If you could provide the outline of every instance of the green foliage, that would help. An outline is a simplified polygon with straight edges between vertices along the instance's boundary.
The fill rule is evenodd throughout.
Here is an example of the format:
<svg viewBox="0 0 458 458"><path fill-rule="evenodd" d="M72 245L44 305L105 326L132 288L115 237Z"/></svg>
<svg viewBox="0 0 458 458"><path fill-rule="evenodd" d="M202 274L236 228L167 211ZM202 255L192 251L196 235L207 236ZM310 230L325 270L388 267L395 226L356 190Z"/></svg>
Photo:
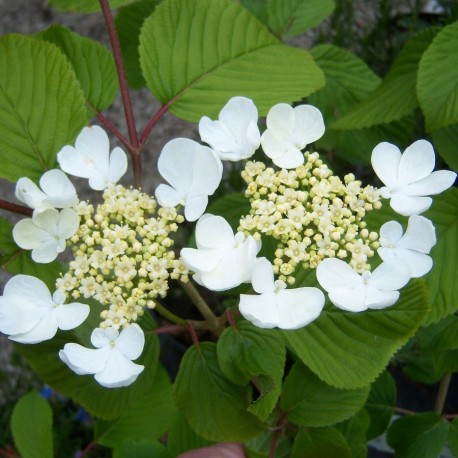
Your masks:
<svg viewBox="0 0 458 458"><path fill-rule="evenodd" d="M272 442L274 439L275 431L263 431L255 437L245 442L245 446L248 458L268 458L270 451ZM290 458L293 441L287 434L282 434L278 439L274 457L277 458Z"/></svg>
<svg viewBox="0 0 458 458"><path fill-rule="evenodd" d="M298 100L314 92L324 84L322 73L308 53L302 50L283 45L240 5L228 0L164 0L144 23L140 37L140 62L148 87L163 104L169 104L172 113L187 120L197 121L204 115L215 117L230 97L242 94L253 99L262 115L266 113L274 103Z"/></svg>
<svg viewBox="0 0 458 458"><path fill-rule="evenodd" d="M138 442L144 440L158 440L162 435L168 431L176 416L176 408L172 396L172 385L164 369L159 365L153 382L149 391L132 402L121 415L121 416L111 421L99 420L95 427L95 440L100 444L114 448L119 447L126 442Z"/></svg>
<svg viewBox="0 0 458 458"><path fill-rule="evenodd" d="M192 430L183 416L177 416L168 433L167 448L170 454L175 457L186 451L211 445L215 442L208 441L199 436Z"/></svg>
<svg viewBox="0 0 458 458"><path fill-rule="evenodd" d="M418 99L425 117L427 131L429 131L445 127L458 122L458 88L456 82L458 78L458 38L458 21L444 28L437 34L432 43L424 53L419 65L417 87Z"/></svg>
<svg viewBox="0 0 458 458"><path fill-rule="evenodd" d="M346 390L338 389L326 384L301 363L296 361L285 380L280 401L281 409L288 414L288 420L298 425L308 427L317 427L330 426L349 418L361 408L367 399L369 387ZM335 409L338 404L339 408Z"/></svg>
<svg viewBox="0 0 458 458"><path fill-rule="evenodd" d="M0 158L2 162L0 176L12 182L25 175L36 180L45 171L56 166L56 153L66 144L72 143L78 133L87 122L87 117L83 93L70 64L56 46L31 37L11 34L0 38L0 68L9 69L0 73Z"/></svg>
<svg viewBox="0 0 458 458"><path fill-rule="evenodd" d="M39 394L35 391L32 391L20 398L13 411L11 422L11 428L16 446L23 458L53 458L52 422L52 411L47 401Z"/></svg>
<svg viewBox="0 0 458 458"><path fill-rule="evenodd" d="M367 439L371 439L380 435L386 430L392 417L396 403L397 395L396 385L391 375L388 371L383 371L372 385L369 394L365 407L370 417L370 423L366 433Z"/></svg>
<svg viewBox="0 0 458 458"><path fill-rule="evenodd" d="M448 445L450 450L454 456L458 456L458 418L456 418L450 423L449 428Z"/></svg>
<svg viewBox="0 0 458 458"><path fill-rule="evenodd" d="M225 377L218 364L215 343L204 342L200 344L200 348L193 346L188 349L181 363L180 368L175 384L175 399L178 407L185 416L190 425L197 434L209 440L220 441L238 441L247 439L254 436L264 428L261 422L252 414L247 411L251 394L251 387L236 385Z"/></svg>
<svg viewBox="0 0 458 458"><path fill-rule="evenodd" d="M94 110L101 111L110 106L116 96L118 89L118 82L114 60L110 52L103 46L97 42L79 35L62 26L54 25L39 34L38 37L48 42L53 43L62 51L71 63L76 76L83 90L88 107L89 116L95 115Z"/></svg>
<svg viewBox="0 0 458 458"><path fill-rule="evenodd" d="M337 430L333 428L324 428L314 429L308 428L307 430L299 432L294 443L291 458L324 458L329 457L352 458L352 453L343 435Z"/></svg>
<svg viewBox="0 0 458 458"><path fill-rule="evenodd" d="M388 430L387 439L390 446L396 450L396 457L403 458L429 458L438 456L440 452L445 445L448 434L448 423L438 415L433 413L421 413L423 414L410 415L402 417L394 422Z"/></svg>
<svg viewBox="0 0 458 458"><path fill-rule="evenodd" d="M341 432L344 436L352 453L352 458L367 458L368 452L366 433L370 423L370 419L368 414L364 408L355 415L344 422L336 425L336 429Z"/></svg>
<svg viewBox="0 0 458 458"><path fill-rule="evenodd" d="M458 153L456 147L458 143L458 123L450 126L431 132L432 140L435 147L439 154L442 158L448 165L451 169L458 170Z"/></svg>
<svg viewBox="0 0 458 458"><path fill-rule="evenodd" d="M53 7L60 11L70 12L74 12L89 13L100 11L100 4L98 0L48 0L49 4ZM127 5L136 1L137 0L110 0L109 4L111 8L118 8Z"/></svg>
<svg viewBox="0 0 458 458"><path fill-rule="evenodd" d="M114 449L113 458L129 458L133 457L138 458L172 458L172 457L161 443L148 440L144 440L137 442L127 442Z"/></svg>
<svg viewBox="0 0 458 458"><path fill-rule="evenodd" d="M258 328L246 321L239 321L236 330L231 327L227 327L217 342L217 353L219 366L226 377L232 382L238 385L245 385L249 383L250 379L255 378L257 387L260 392L260 397L249 406L248 411L254 414L264 421L268 418L275 406L281 391L282 379L286 356L284 344L279 336L271 331Z"/></svg>
<svg viewBox="0 0 458 458"><path fill-rule="evenodd" d="M316 374L325 382L338 388L350 389L361 388L374 381L383 370L392 356L415 332L427 311L427 297L424 282L416 280L402 290L400 299L397 304L384 310L368 311L362 314L343 312L333 307L326 307L318 319L306 327L296 331L283 331L282 335L288 347Z"/></svg>

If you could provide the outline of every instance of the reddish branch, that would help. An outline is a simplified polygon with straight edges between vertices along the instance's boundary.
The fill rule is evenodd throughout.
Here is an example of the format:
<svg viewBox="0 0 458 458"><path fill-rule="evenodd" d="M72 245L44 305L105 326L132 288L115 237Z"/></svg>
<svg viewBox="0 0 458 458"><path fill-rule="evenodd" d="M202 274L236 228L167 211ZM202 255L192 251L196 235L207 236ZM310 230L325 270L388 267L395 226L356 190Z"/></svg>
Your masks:
<svg viewBox="0 0 458 458"><path fill-rule="evenodd" d="M15 213L27 216L32 216L33 210L30 208L20 205L9 202L2 199L0 199L0 208Z"/></svg>

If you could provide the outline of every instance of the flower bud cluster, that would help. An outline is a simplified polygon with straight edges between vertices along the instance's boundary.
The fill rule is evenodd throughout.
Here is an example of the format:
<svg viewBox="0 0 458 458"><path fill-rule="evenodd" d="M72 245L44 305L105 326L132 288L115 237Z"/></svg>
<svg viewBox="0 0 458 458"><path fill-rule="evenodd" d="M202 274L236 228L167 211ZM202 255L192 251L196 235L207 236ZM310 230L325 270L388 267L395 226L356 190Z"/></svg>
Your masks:
<svg viewBox="0 0 458 458"><path fill-rule="evenodd" d="M248 161L242 175L247 185L245 195L250 199L251 207L250 213L241 219L239 229L258 238L263 234L273 237L279 241L275 255L274 270L280 280L293 284L294 280L293 274L297 266L301 265L305 268L316 268L322 259L336 257L345 260L359 273L370 268L367 260L374 255L374 250L378 248L377 233L367 231L364 219L367 212L381 207L379 191L371 186L362 187L362 183L351 174L346 175L343 181L333 173L319 157L318 153L305 152L305 163L292 170L281 169L277 171L260 162Z"/></svg>
<svg viewBox="0 0 458 458"><path fill-rule="evenodd" d="M120 185L111 185L104 191L102 204L98 205L97 210L90 204L80 203L76 209L82 219L79 229L69 242L75 258L70 262L69 271L56 281L57 288L75 299L80 297L93 298L109 308L101 313L101 328L111 327L118 329L137 319L143 312L143 307L154 308L156 297L166 297L169 278L188 281L187 270L172 250L173 242L169 235L178 230L178 224L185 220L174 208L158 208L155 199L136 189L127 189Z"/></svg>

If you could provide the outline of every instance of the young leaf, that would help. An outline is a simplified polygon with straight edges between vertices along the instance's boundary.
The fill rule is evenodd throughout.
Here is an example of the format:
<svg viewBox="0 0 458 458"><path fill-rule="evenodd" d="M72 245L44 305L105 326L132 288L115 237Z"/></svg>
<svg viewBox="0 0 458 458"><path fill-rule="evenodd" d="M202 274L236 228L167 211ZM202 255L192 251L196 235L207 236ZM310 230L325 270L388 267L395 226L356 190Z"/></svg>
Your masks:
<svg viewBox="0 0 458 458"><path fill-rule="evenodd" d="M333 129L357 129L387 123L398 120L411 113L418 105L416 90L416 81L419 62L424 52L440 29L436 28L428 28L414 35L406 44L394 62L390 70L376 90L366 99L346 115L332 125Z"/></svg>
<svg viewBox="0 0 458 458"><path fill-rule="evenodd" d="M242 95L253 99L263 116L274 103L296 101L314 92L324 84L323 74L306 51L283 45L245 9L235 2L227 0L164 0L144 23L140 37L140 62L148 87L161 102L170 106L170 111L177 116L195 122L205 115L215 118L230 96Z"/></svg>
<svg viewBox="0 0 458 458"><path fill-rule="evenodd" d="M282 410L287 413L289 421L301 426L314 427L330 426L347 419L354 415L363 405L367 398L369 391L369 387L347 390L338 389L326 384L300 362L296 362L286 378L281 395L280 404Z"/></svg>
<svg viewBox="0 0 458 458"><path fill-rule="evenodd" d="M296 437L291 455L291 458L307 458L328 457L351 458L353 457L352 453L342 433L333 428L325 428L315 429L309 428L304 431L300 431Z"/></svg>
<svg viewBox="0 0 458 458"><path fill-rule="evenodd" d="M269 26L275 35L285 38L301 34L308 29L316 26L332 13L335 8L334 0L309 0L304 2L303 0L270 0L268 4Z"/></svg>
<svg viewBox="0 0 458 458"><path fill-rule="evenodd" d="M83 93L70 64L56 46L31 37L12 34L0 38L0 68L9 70L0 72L0 159L2 163L0 176L14 182L24 175L36 180L48 169L53 168L57 165L56 154L65 144L72 143L79 132L87 123L87 111L85 107Z"/></svg>
<svg viewBox="0 0 458 458"><path fill-rule="evenodd" d="M458 145L458 124L454 124L447 127L431 132L432 140L435 147L441 157L448 165L451 169L458 170L458 154L456 148L457 143Z"/></svg>
<svg viewBox="0 0 458 458"><path fill-rule="evenodd" d="M48 0L50 5L60 11L67 12L72 12L89 13L96 12L100 11L100 4L98 0ZM112 9L121 7L127 5L136 1L137 0L110 0L109 4Z"/></svg>
<svg viewBox="0 0 458 458"><path fill-rule="evenodd" d="M458 78L458 21L441 30L437 35L422 57L419 65L417 87L418 99L426 120L426 127L428 131L445 127L458 122L458 88L456 82Z"/></svg>
<svg viewBox="0 0 458 458"><path fill-rule="evenodd" d="M369 440L382 434L387 428L394 412L394 409L396 405L397 394L396 385L391 375L388 371L384 371L376 380L371 387L365 407L370 417L370 423L366 435L367 439Z"/></svg>
<svg viewBox="0 0 458 458"><path fill-rule="evenodd" d="M446 443L449 428L447 422L438 415L431 412L402 417L393 423L387 433L387 440L389 445L395 449L397 458L426 458L437 457Z"/></svg>
<svg viewBox="0 0 458 458"><path fill-rule="evenodd" d="M53 451L52 426L52 411L47 401L39 394L35 391L32 391L20 398L14 408L11 419L11 427L14 440L17 448L23 458L51 458L54 456Z"/></svg>
<svg viewBox="0 0 458 458"><path fill-rule="evenodd" d="M175 418L177 413L172 394L172 385L165 370L159 364L155 378L150 390L144 395L140 397L130 404L120 417L111 421L99 420L95 427L95 440L99 443L106 446L115 448L129 441L136 442L147 439L152 440L158 440L169 429Z"/></svg>
<svg viewBox="0 0 458 458"><path fill-rule="evenodd" d="M247 411L251 394L251 387L237 385L229 381L224 375L218 365L216 353L216 345L208 342L200 343L200 349L195 346L190 347L183 358L175 384L175 398L177 405L197 434L209 440L220 441L241 441L254 436L264 428L261 422L253 415Z"/></svg>
<svg viewBox="0 0 458 458"><path fill-rule="evenodd" d="M110 106L116 96L118 89L118 82L114 60L110 52L98 42L81 36L60 25L54 25L37 35L39 38L56 45L66 56L72 65L76 75L84 92L85 98L89 105L88 110L89 116L95 116L94 109L101 111Z"/></svg>
<svg viewBox="0 0 458 458"><path fill-rule="evenodd" d="M374 381L383 370L392 356L416 331L428 309L426 289L422 280L413 281L401 291L401 297L397 304L384 310L376 310L359 313L344 312L328 306L316 321L304 328L296 331L285 331L281 333L288 347L316 374L327 383L336 387L350 389L363 387Z"/></svg>
<svg viewBox="0 0 458 458"><path fill-rule="evenodd" d="M281 390L283 372L286 356L285 347L279 335L269 330L257 328L247 321L238 321L236 331L231 327L227 328L220 337L217 344L217 354L220 367L225 376L234 383L240 385L246 385L252 378L256 378L260 392L260 397L249 406L248 411L256 415L263 421L267 419L275 406Z"/></svg>

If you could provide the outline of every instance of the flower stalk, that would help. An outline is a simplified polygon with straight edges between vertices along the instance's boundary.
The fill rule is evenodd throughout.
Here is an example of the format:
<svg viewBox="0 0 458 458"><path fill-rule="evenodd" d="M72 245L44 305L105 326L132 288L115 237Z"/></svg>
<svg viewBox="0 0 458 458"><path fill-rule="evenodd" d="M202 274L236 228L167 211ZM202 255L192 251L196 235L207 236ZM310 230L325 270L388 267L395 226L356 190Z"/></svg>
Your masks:
<svg viewBox="0 0 458 458"><path fill-rule="evenodd" d="M33 211L31 208L24 206L12 203L2 199L0 199L0 208L8 211L11 212L27 216L32 216Z"/></svg>

